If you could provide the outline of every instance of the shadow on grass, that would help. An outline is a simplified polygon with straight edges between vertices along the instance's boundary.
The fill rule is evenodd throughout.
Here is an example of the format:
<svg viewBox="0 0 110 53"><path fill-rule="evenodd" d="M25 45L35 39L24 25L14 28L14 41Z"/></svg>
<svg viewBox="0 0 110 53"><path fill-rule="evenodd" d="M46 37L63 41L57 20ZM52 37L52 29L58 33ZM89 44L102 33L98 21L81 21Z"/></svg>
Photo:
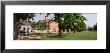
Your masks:
<svg viewBox="0 0 110 53"><path fill-rule="evenodd" d="M46 36L49 38L61 38L66 35L57 36L59 35L54 35L52 36Z"/></svg>

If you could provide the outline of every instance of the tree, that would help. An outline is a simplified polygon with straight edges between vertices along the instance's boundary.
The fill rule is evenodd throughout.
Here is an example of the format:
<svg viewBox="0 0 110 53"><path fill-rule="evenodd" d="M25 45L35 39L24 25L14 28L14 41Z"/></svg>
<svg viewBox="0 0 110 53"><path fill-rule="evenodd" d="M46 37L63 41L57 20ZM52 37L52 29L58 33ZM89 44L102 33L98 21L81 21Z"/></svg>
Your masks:
<svg viewBox="0 0 110 53"><path fill-rule="evenodd" d="M36 27L41 30L44 30L45 28L45 26L43 22L39 21L36 23Z"/></svg>
<svg viewBox="0 0 110 53"><path fill-rule="evenodd" d="M55 14L55 19L54 20L59 23L58 28L59 26L59 32L58 36L62 36L61 33L61 20L62 22L61 17L62 19L63 15L62 13L55 13L54 16Z"/></svg>
<svg viewBox="0 0 110 53"><path fill-rule="evenodd" d="M93 27L94 30L97 31L97 22Z"/></svg>
<svg viewBox="0 0 110 53"><path fill-rule="evenodd" d="M59 24L59 36L61 36L61 30L67 29L69 35L70 30L73 30L75 33L75 30L80 31L82 31L86 29L86 24L83 22L87 19L83 16L82 15L81 13L55 13L55 22L56 20ZM61 20L61 18L64 18L64 20Z"/></svg>
<svg viewBox="0 0 110 53"><path fill-rule="evenodd" d="M35 21L31 21L30 24L31 22L31 27L34 28L36 28L37 24Z"/></svg>
<svg viewBox="0 0 110 53"><path fill-rule="evenodd" d="M77 18L77 21L76 22L77 22L77 31L82 31L86 29L86 24L84 22L86 20L85 17L81 15L79 15L76 17ZM77 17L78 17L78 18Z"/></svg>
<svg viewBox="0 0 110 53"><path fill-rule="evenodd" d="M75 30L80 31L82 31L86 29L86 24L83 22L86 20L84 16L83 16L79 13L65 13L64 16L64 25L63 23L64 27L68 30L68 33L70 29L75 32Z"/></svg>
<svg viewBox="0 0 110 53"><path fill-rule="evenodd" d="M22 23L24 20L27 20L28 23L29 19L33 18L35 16L34 13L14 13L14 33L15 31L14 39L17 39L19 33L18 28ZM27 33L26 32L26 34L27 34Z"/></svg>
<svg viewBox="0 0 110 53"><path fill-rule="evenodd" d="M88 27L88 31L92 31L94 29L92 27Z"/></svg>

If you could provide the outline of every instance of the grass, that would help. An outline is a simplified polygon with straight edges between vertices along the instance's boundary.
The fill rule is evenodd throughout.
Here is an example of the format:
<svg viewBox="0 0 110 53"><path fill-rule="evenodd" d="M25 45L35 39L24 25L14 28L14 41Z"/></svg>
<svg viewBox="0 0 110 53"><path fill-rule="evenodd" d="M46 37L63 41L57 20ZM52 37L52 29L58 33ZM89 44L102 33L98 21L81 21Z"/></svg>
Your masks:
<svg viewBox="0 0 110 53"><path fill-rule="evenodd" d="M97 40L97 32L93 31L85 31L81 32L71 33L67 35L63 35L62 37L56 36L48 36L44 38L41 39L44 40Z"/></svg>

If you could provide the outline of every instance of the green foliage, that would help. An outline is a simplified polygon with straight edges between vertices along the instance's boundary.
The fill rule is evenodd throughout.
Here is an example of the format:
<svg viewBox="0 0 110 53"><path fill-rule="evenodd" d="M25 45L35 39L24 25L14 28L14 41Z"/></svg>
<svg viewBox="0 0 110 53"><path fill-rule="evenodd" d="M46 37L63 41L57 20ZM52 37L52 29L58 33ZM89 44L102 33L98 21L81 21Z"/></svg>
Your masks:
<svg viewBox="0 0 110 53"><path fill-rule="evenodd" d="M60 27L62 31L63 30L65 29L69 30L70 29L74 31L75 30L80 31L84 31L86 29L86 25L84 21L87 19L83 16L82 15L81 13L55 13L55 21L56 21L61 24L58 24L62 26ZM60 19L64 18L64 20L62 20Z"/></svg>
<svg viewBox="0 0 110 53"><path fill-rule="evenodd" d="M88 27L88 31L93 31L93 28L92 27Z"/></svg>
<svg viewBox="0 0 110 53"><path fill-rule="evenodd" d="M93 25L95 26L89 27L88 26L88 31L97 31L97 24L97 23Z"/></svg>
<svg viewBox="0 0 110 53"><path fill-rule="evenodd" d="M39 21L37 22L36 23L36 28L41 29L39 30L44 30L45 28L44 23L40 21Z"/></svg>
<svg viewBox="0 0 110 53"><path fill-rule="evenodd" d="M30 21L31 25L31 27L35 28L37 25L38 24L34 21Z"/></svg>
<svg viewBox="0 0 110 53"><path fill-rule="evenodd" d="M97 31L97 25L96 23L93 27L94 30Z"/></svg>

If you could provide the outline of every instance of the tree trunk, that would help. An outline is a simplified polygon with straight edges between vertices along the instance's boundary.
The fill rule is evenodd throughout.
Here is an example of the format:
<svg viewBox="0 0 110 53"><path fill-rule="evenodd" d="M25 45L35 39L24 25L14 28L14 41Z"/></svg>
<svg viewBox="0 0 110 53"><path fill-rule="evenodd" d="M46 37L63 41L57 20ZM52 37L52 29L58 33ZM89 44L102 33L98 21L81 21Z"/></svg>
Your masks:
<svg viewBox="0 0 110 53"><path fill-rule="evenodd" d="M58 36L62 36L62 35L61 32L62 34L60 23L59 25L59 32Z"/></svg>
<svg viewBox="0 0 110 53"><path fill-rule="evenodd" d="M19 32L18 34L18 30L17 26L14 26L14 40L17 40L18 36Z"/></svg>
<svg viewBox="0 0 110 53"><path fill-rule="evenodd" d="M70 29L68 29L68 34L70 34Z"/></svg>
<svg viewBox="0 0 110 53"><path fill-rule="evenodd" d="M26 36L27 34L27 27L28 17L26 20Z"/></svg>
<svg viewBox="0 0 110 53"><path fill-rule="evenodd" d="M73 30L73 33L75 33L75 30Z"/></svg>
<svg viewBox="0 0 110 53"><path fill-rule="evenodd" d="M19 22L17 18L17 17L14 16L14 28L13 37L14 35L13 39L16 40L18 39L19 31L18 32L19 29L18 28Z"/></svg>
<svg viewBox="0 0 110 53"><path fill-rule="evenodd" d="M61 24L60 20L58 20L59 26L59 32L58 36L62 36L62 35L61 32L62 34L61 28Z"/></svg>
<svg viewBox="0 0 110 53"><path fill-rule="evenodd" d="M19 32L19 28L18 27L19 23L15 21L14 24L14 40L17 40L18 38ZM18 24L17 25L17 23L18 23Z"/></svg>

